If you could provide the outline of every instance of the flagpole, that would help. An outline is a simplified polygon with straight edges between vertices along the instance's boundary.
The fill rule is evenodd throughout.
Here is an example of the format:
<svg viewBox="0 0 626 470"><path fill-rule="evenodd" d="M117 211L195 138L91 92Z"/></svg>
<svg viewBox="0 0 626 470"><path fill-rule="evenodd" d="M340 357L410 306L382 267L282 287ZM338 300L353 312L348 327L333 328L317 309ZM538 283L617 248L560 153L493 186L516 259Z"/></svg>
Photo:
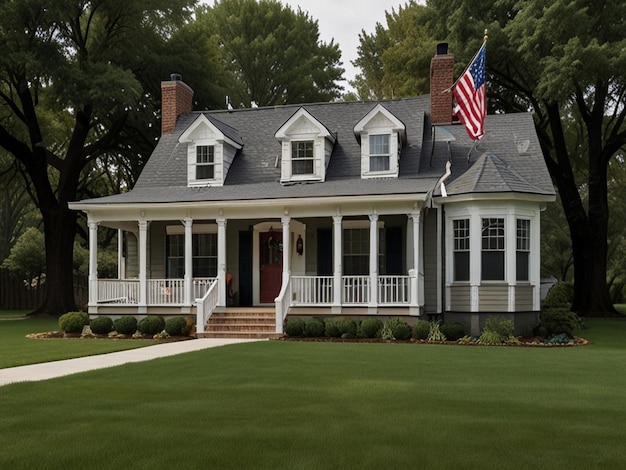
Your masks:
<svg viewBox="0 0 626 470"><path fill-rule="evenodd" d="M486 44L488 37L488 31L486 28L484 32L483 42L477 51L472 58L468 63L463 71L450 87L440 92L441 94L450 92L457 84L466 72L470 66L474 61L480 52Z"/></svg>

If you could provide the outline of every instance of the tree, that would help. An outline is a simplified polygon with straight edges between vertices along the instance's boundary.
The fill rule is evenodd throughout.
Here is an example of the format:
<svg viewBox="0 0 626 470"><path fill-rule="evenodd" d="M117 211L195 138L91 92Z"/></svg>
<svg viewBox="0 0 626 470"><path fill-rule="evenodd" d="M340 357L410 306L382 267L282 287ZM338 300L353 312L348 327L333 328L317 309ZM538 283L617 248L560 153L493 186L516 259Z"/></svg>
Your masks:
<svg viewBox="0 0 626 470"><path fill-rule="evenodd" d="M620 154L623 162L623 149L626 144L626 44L622 21L626 16L626 4L622 2L593 2L586 0L556 0L548 4L542 0L501 0L495 1L429 0L423 18L426 29L432 36L449 42L460 66L466 65L479 47L486 28L490 32L487 50L488 94L490 112L532 111L546 164L559 193L571 239L574 268L575 295L572 309L582 315L615 312L609 296L607 281L607 264L609 228L608 168Z"/></svg>
<svg viewBox="0 0 626 470"><path fill-rule="evenodd" d="M8 257L2 263L1 267L8 270L14 277L19 277L31 286L40 285L42 277L46 271L44 249L44 236L40 231L33 227L28 227L13 246Z"/></svg>
<svg viewBox="0 0 626 470"><path fill-rule="evenodd" d="M225 68L231 75L227 92L234 106L251 106L253 102L260 106L294 103L328 101L339 97L342 87L337 84L345 70L341 67L339 46L332 41L328 44L319 40L318 23L301 10L294 12L290 7L273 0L222 0L211 7L207 7L197 14L197 20L207 31L214 32L214 38L219 42Z"/></svg>
<svg viewBox="0 0 626 470"><path fill-rule="evenodd" d="M404 6L385 13L387 28L377 22L374 34L368 34L363 29L359 35L358 58L351 63L362 71L351 84L362 99L385 99L429 93L429 78L427 73L436 43L426 26L428 11L427 7L411 1Z"/></svg>
<svg viewBox="0 0 626 470"><path fill-rule="evenodd" d="M72 255L76 230L77 213L68 209L67 204L80 196L81 175L111 162L107 158L116 157L121 168L125 161L137 172L151 151L158 135L157 112L160 93L159 86L165 61L177 52L168 48L168 40L176 42L177 34L190 12L191 0L101 0L97 1L63 0L52 2L41 0L14 0L3 4L0 26L0 100L9 113L0 115L0 146L12 156L27 176L42 218L45 239L47 296L39 312L57 314L75 309L72 276ZM188 47L183 56L197 60L204 56ZM210 77L214 64L207 62L202 76Z"/></svg>

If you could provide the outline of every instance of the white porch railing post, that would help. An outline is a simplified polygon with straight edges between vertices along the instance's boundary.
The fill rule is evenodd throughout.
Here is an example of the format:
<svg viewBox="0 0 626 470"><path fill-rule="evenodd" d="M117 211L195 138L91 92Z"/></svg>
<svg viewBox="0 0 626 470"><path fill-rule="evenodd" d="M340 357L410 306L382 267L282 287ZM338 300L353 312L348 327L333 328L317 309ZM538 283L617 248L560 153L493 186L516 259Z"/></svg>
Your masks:
<svg viewBox="0 0 626 470"><path fill-rule="evenodd" d="M139 279L140 283L139 292L139 307L138 309L139 313L147 313L147 233L148 223L145 219L138 222L139 230Z"/></svg>
<svg viewBox="0 0 626 470"><path fill-rule="evenodd" d="M342 215L335 215L333 218L333 260L334 264L333 273L333 300L332 307L333 313L340 313L342 302Z"/></svg>
<svg viewBox="0 0 626 470"><path fill-rule="evenodd" d="M373 308L377 307L378 303L378 290L377 286L378 270L378 215L376 214L369 215L370 223L370 258L369 262L370 288L370 293L369 295L370 299L369 306Z"/></svg>
<svg viewBox="0 0 626 470"><path fill-rule="evenodd" d="M97 238L98 224L89 217L88 221L89 233L89 307L93 307L95 308L98 302L98 289L97 268L98 270L97 261Z"/></svg>
<svg viewBox="0 0 626 470"><path fill-rule="evenodd" d="M185 266L184 275L184 280L185 284L184 289L184 304L189 307L192 303L193 261L193 240L192 229L193 221L190 217L183 220L184 228L184 244L185 242L184 261Z"/></svg>
<svg viewBox="0 0 626 470"><path fill-rule="evenodd" d="M226 235L227 219L221 217L216 220L218 227L218 257L217 261L218 265L218 270L217 274L218 282L217 289L218 287L217 305L224 308L227 304L226 287Z"/></svg>

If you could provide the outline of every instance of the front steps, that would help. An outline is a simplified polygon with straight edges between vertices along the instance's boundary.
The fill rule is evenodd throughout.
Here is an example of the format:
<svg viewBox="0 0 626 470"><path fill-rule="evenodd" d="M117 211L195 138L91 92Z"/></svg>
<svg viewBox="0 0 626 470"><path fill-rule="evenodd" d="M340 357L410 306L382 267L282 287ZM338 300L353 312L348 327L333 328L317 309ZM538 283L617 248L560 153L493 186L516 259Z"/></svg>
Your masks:
<svg viewBox="0 0 626 470"><path fill-rule="evenodd" d="M250 307L230 307L222 311L213 312L205 327L205 332L196 334L198 338L224 338L271 339L280 337L282 335L276 333L275 312L274 308Z"/></svg>

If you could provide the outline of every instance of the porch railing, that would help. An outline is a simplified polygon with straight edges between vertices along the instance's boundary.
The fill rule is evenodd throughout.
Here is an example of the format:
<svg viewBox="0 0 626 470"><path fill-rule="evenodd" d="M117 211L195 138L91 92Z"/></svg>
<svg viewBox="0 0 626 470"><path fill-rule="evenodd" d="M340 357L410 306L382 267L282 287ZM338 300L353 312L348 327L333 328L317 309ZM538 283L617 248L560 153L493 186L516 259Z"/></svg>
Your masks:
<svg viewBox="0 0 626 470"><path fill-rule="evenodd" d="M201 298L196 298L196 303L197 307L196 312L196 331L200 333L204 331L207 322L217 305L219 297L219 283L216 279L212 279L207 286L207 290Z"/></svg>
<svg viewBox="0 0 626 470"><path fill-rule="evenodd" d="M366 304L370 302L370 286L371 282L369 276L342 276L342 303L350 305L350 304L357 305Z"/></svg>
<svg viewBox="0 0 626 470"><path fill-rule="evenodd" d="M138 304L139 300L139 279L98 279L97 284L97 297L96 302L101 303L128 304Z"/></svg>
<svg viewBox="0 0 626 470"><path fill-rule="evenodd" d="M312 306L319 305L328 305L333 303L333 276L291 276L291 303L293 306L302 305Z"/></svg>
<svg viewBox="0 0 626 470"><path fill-rule="evenodd" d="M97 279L97 297L96 302L100 304L119 304L138 305L140 296L139 287L140 284L138 279ZM184 279L147 279L147 305L184 305L185 299L185 283ZM192 299L202 298L215 280L215 278L194 278L192 282Z"/></svg>
<svg viewBox="0 0 626 470"><path fill-rule="evenodd" d="M384 275L378 277L378 300L379 304L388 305L406 305L410 304L410 284L411 276L396 276Z"/></svg>
<svg viewBox="0 0 626 470"><path fill-rule="evenodd" d="M292 302L290 298L290 294L292 291L292 277L288 276L283 276L283 284L278 296L275 300L276 333L282 334L284 322Z"/></svg>

